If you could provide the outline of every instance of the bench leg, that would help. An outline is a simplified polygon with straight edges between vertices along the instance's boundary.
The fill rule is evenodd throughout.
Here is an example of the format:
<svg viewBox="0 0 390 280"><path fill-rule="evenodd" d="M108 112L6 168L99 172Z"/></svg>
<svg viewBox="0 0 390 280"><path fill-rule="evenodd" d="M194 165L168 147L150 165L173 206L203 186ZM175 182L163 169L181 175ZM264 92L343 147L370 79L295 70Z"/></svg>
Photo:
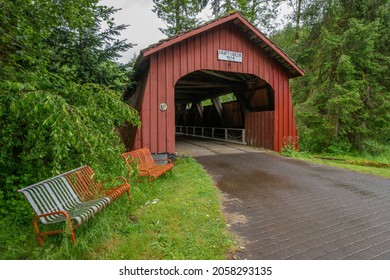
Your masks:
<svg viewBox="0 0 390 280"><path fill-rule="evenodd" d="M76 244L77 240L75 235L74 232L74 228L71 220L69 215L66 212L67 223L69 228L70 234L71 239L73 244Z"/></svg>
<svg viewBox="0 0 390 280"><path fill-rule="evenodd" d="M71 239L73 244L76 244L77 240L73 231L71 233Z"/></svg>
<svg viewBox="0 0 390 280"><path fill-rule="evenodd" d="M34 230L37 236L37 239L40 247L41 246L42 248L43 244L43 238L40 232L38 224L38 217L34 217L33 220L33 224Z"/></svg>
<svg viewBox="0 0 390 280"><path fill-rule="evenodd" d="M41 247L43 246L43 236L56 234L61 233L64 231L62 230L57 230L46 232L41 232L38 225L38 221L39 217L37 216L33 218L33 226L35 233L36 233L38 242ZM70 216L66 213L60 213L63 214L67 219L67 223L69 228L71 240L74 245L77 241L74 231L74 227L71 221Z"/></svg>
<svg viewBox="0 0 390 280"><path fill-rule="evenodd" d="M132 203L133 202L130 194L130 189L128 192L127 190L128 198L129 198L131 205Z"/></svg>

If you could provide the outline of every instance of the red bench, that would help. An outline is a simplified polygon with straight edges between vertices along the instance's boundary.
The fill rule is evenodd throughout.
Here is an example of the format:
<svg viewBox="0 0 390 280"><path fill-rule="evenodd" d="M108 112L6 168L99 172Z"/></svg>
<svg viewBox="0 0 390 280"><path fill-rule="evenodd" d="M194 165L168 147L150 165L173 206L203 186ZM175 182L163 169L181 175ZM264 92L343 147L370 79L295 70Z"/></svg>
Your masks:
<svg viewBox="0 0 390 280"><path fill-rule="evenodd" d="M155 160L152 156L151 151L147 148L139 149L123 153L122 156L124 158L129 169L128 176L129 181L133 171L137 172L138 177L147 177L149 181L149 185L151 185L151 182L159 177L164 174L168 172L171 174L172 169L174 166L172 162L168 159L159 160Z"/></svg>
<svg viewBox="0 0 390 280"><path fill-rule="evenodd" d="M97 181L95 179L95 174L91 167L87 166L83 166L73 171L66 173L65 177L79 197L80 199L87 200L93 199L101 197L106 197L110 198L110 202L114 201L126 192L131 203L132 201L130 194L130 184L128 184L125 178L121 176L116 177L115 180L117 182L114 187L105 187L105 185L113 180Z"/></svg>

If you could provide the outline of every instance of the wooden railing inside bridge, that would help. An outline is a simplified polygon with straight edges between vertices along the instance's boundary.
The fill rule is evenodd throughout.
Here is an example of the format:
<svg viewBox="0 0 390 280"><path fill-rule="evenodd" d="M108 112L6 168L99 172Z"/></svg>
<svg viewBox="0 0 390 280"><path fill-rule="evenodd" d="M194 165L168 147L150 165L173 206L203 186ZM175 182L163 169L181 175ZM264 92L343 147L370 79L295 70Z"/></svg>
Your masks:
<svg viewBox="0 0 390 280"><path fill-rule="evenodd" d="M229 142L237 143L246 145L245 136L245 129L231 128L204 127L194 126L176 126L176 134L180 135L184 135L204 138L211 139L219 140Z"/></svg>

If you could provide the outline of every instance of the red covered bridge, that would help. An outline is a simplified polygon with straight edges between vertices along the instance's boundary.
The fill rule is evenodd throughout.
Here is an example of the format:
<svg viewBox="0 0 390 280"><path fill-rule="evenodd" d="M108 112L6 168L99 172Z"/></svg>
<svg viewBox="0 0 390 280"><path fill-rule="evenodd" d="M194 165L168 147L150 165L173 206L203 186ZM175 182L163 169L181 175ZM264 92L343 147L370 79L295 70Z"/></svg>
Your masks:
<svg viewBox="0 0 390 280"><path fill-rule="evenodd" d="M140 113L142 124L140 129L123 128L119 131L128 150L148 147L153 153L175 153L176 132L187 133L189 129L195 134L208 136L229 127L229 138L242 131L241 141L253 146L279 151L288 137L296 139L297 135L289 86L289 79L304 75L303 70L272 42L238 13L234 13L206 24L187 32L160 42L141 51L136 64L137 87L126 98L130 105L136 108ZM226 103L219 97L228 95L233 100ZM209 105L205 106L206 99Z"/></svg>

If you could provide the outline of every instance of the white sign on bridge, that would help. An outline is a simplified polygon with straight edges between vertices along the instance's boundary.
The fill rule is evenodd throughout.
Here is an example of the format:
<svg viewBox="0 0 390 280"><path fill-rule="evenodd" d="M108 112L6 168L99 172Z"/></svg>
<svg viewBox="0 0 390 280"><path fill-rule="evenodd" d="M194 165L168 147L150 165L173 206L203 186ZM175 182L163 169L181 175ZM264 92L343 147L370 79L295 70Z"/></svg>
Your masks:
<svg viewBox="0 0 390 280"><path fill-rule="evenodd" d="M230 51L226 50L218 50L218 60L230 61L234 62L238 62L242 63L242 60L243 54L239 52Z"/></svg>

